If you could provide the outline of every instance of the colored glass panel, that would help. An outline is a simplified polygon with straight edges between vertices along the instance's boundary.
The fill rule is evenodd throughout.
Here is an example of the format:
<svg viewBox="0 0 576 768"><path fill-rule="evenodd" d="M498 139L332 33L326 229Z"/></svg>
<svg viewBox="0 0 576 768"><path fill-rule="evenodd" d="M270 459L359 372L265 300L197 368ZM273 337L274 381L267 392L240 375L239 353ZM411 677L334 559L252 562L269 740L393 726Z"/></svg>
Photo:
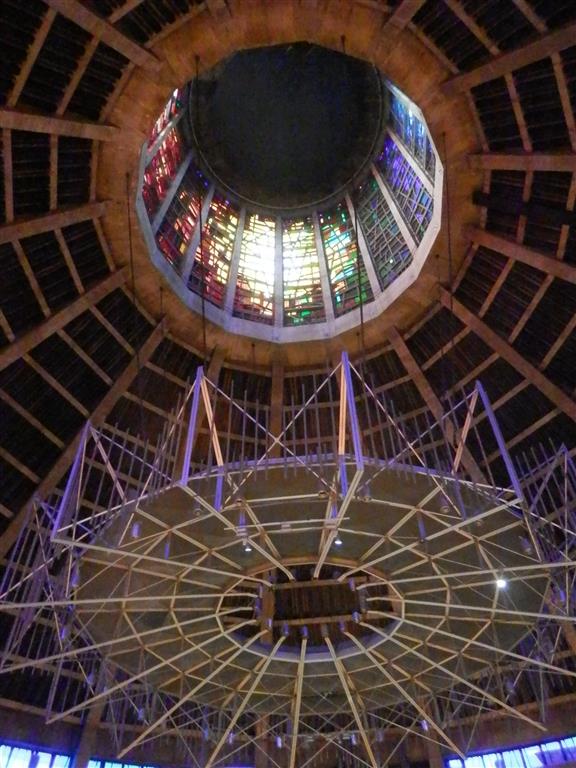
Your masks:
<svg viewBox="0 0 576 768"><path fill-rule="evenodd" d="M276 221L272 219L253 214L247 216L242 238L238 268L238 274L234 302L234 316L273 325L274 318L275 237Z"/></svg>
<svg viewBox="0 0 576 768"><path fill-rule="evenodd" d="M284 325L288 326L309 324L326 320L320 275L319 256L317 251L313 220L309 217L283 222L283 241L282 248Z"/></svg>
<svg viewBox="0 0 576 768"><path fill-rule="evenodd" d="M178 88L173 91L162 112L157 119L149 136L148 146L150 147L170 122L178 113L183 108L183 90Z"/></svg>
<svg viewBox="0 0 576 768"><path fill-rule="evenodd" d="M359 188L357 206L358 220L377 274L382 291L412 262L412 256L392 213L375 178L373 176Z"/></svg>
<svg viewBox="0 0 576 768"><path fill-rule="evenodd" d="M142 192L143 198L149 217L152 218L157 211L165 197L182 160L182 143L176 128L172 128L166 135L162 143L145 170L143 179Z"/></svg>
<svg viewBox="0 0 576 768"><path fill-rule="evenodd" d="M156 235L156 241L159 248L169 263L177 270L181 269L185 255L192 238L198 220L200 201L204 195L208 183L195 167L191 166L187 171L172 201Z"/></svg>
<svg viewBox="0 0 576 768"><path fill-rule="evenodd" d="M576 756L576 738L568 737L559 741L548 741L521 748L502 750L476 755L469 756L463 761L458 758L451 758L446 761L447 768L543 768L547 765L560 766L568 762L573 761Z"/></svg>
<svg viewBox="0 0 576 768"><path fill-rule="evenodd" d="M362 261L358 256L355 232L347 210L342 204L334 209L319 216L322 241L326 258L330 285L333 299L335 316L340 316L358 307L361 299L364 304L373 298L369 281Z"/></svg>
<svg viewBox="0 0 576 768"><path fill-rule="evenodd" d="M238 223L239 210L227 200L215 194L211 202L206 222L202 234L202 247L198 246L193 264L188 287L196 293L205 297L209 301L219 307L223 307Z"/></svg>
<svg viewBox="0 0 576 768"><path fill-rule="evenodd" d="M395 143L390 137L385 140L384 148L376 163L383 173L385 181L416 241L420 242L431 220L433 209L433 199L423 185L415 170L403 155Z"/></svg>
<svg viewBox="0 0 576 768"><path fill-rule="evenodd" d="M0 746L0 768L68 768L70 761L70 756L46 751L43 749L14 746L4 744Z"/></svg>
<svg viewBox="0 0 576 768"><path fill-rule="evenodd" d="M435 171L435 155L430 138L424 123L416 117L405 102L390 91L390 123L393 129L404 145L423 170L433 179Z"/></svg>

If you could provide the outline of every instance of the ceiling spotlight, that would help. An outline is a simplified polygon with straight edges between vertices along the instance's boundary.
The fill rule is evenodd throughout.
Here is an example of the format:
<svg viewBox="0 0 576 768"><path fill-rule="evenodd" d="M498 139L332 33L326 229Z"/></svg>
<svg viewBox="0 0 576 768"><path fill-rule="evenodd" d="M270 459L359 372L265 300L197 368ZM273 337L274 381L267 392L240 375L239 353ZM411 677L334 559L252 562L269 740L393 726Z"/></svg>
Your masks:
<svg viewBox="0 0 576 768"><path fill-rule="evenodd" d="M243 543L243 548L244 552L248 553L252 552L252 547L249 541L247 540L246 539Z"/></svg>
<svg viewBox="0 0 576 768"><path fill-rule="evenodd" d="M423 719L420 722L420 724L422 728L423 731L427 732L429 729L429 724L427 720Z"/></svg>
<svg viewBox="0 0 576 768"><path fill-rule="evenodd" d="M338 534L337 532L336 537L334 540L334 545L338 547L342 546L342 542L343 543L339 533Z"/></svg>
<svg viewBox="0 0 576 768"><path fill-rule="evenodd" d="M507 580L501 577L500 577L496 579L496 585L498 589L505 589L507 586Z"/></svg>

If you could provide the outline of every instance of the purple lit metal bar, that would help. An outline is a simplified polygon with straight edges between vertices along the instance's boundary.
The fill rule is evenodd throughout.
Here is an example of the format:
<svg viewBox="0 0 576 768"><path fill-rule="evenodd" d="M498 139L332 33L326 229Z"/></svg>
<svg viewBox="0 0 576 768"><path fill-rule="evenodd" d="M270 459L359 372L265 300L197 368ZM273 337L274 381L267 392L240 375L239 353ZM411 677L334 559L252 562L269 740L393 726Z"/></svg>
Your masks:
<svg viewBox="0 0 576 768"><path fill-rule="evenodd" d="M189 478L189 471L197 419L201 392L201 384L204 377L204 371L203 366L199 366L197 370L194 385L194 391L191 405L189 426L186 441L185 451L182 469L181 478L181 483L187 483Z"/></svg>

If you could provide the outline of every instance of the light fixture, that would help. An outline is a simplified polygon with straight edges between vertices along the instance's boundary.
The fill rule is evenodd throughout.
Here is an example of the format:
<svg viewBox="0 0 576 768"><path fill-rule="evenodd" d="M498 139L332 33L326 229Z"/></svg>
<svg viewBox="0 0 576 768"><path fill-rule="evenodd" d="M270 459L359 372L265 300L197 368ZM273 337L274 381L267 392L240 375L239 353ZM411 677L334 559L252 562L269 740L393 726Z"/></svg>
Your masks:
<svg viewBox="0 0 576 768"><path fill-rule="evenodd" d="M499 589L505 589L507 586L507 580L499 576L496 580L496 587Z"/></svg>
<svg viewBox="0 0 576 768"><path fill-rule="evenodd" d="M343 543L339 533L337 531L336 536L336 537L334 540L334 545L338 547L342 546L342 542Z"/></svg>
<svg viewBox="0 0 576 768"><path fill-rule="evenodd" d="M247 540L246 539L243 543L243 548L244 552L248 553L252 552L252 548L250 542Z"/></svg>

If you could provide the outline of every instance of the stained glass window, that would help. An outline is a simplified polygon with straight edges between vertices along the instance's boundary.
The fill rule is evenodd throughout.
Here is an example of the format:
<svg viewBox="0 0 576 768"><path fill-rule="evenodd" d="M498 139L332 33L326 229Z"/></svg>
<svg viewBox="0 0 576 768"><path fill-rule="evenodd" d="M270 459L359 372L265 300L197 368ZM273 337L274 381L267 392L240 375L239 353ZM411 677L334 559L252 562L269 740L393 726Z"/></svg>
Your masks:
<svg viewBox="0 0 576 768"><path fill-rule="evenodd" d="M274 318L275 238L276 223L274 219L264 217L257 214L247 216L242 238L234 305L234 316L269 324L273 324Z"/></svg>
<svg viewBox="0 0 576 768"><path fill-rule="evenodd" d="M159 228L156 238L158 246L168 262L179 271L182 267L184 257L189 246L198 220L200 200L205 194L208 183L194 166L190 166L187 171L177 191Z"/></svg>
<svg viewBox="0 0 576 768"><path fill-rule="evenodd" d="M387 138L383 150L376 163L384 175L384 179L416 241L420 242L431 220L433 209L433 199L424 186L413 168L400 151L392 139Z"/></svg>
<svg viewBox="0 0 576 768"><path fill-rule="evenodd" d="M415 116L406 103L390 91L390 124L396 134L424 171L433 179L435 171L435 155L431 141L424 123Z"/></svg>
<svg viewBox="0 0 576 768"><path fill-rule="evenodd" d="M313 221L310 217L283 222L283 241L282 248L284 325L300 325L325 321L325 312L320 275L319 256L317 252Z"/></svg>
<svg viewBox="0 0 576 768"><path fill-rule="evenodd" d="M202 234L202 250L198 246L188 286L191 290L200 295L204 294L205 298L217 306L222 307L224 303L227 285L238 222L239 213L237 208L224 198L215 194L211 202L206 222Z"/></svg>
<svg viewBox="0 0 576 768"><path fill-rule="evenodd" d="M560 766L576 758L576 738L569 737L559 741L549 741L521 748L496 751L468 757L463 761L458 758L450 758L447 762L448 768L543 768L547 765Z"/></svg>
<svg viewBox="0 0 576 768"><path fill-rule="evenodd" d="M355 234L353 224L344 205L340 205L330 211L320 214L319 218L323 245L327 263L330 285L333 298L335 315L340 316L356 308L360 302L360 294L363 303L372 300L372 293L369 281L362 260L358 258ZM359 264L360 266L360 277L361 295L359 289Z"/></svg>
<svg viewBox="0 0 576 768"><path fill-rule="evenodd" d="M13 746L3 743L0 747L0 768L68 768L70 761L70 756L51 752L36 748L29 748L18 746Z"/></svg>
<svg viewBox="0 0 576 768"><path fill-rule="evenodd" d="M149 137L148 146L150 147L170 122L183 107L183 91L177 88L173 91L162 112L159 116L154 124L153 128Z"/></svg>
<svg viewBox="0 0 576 768"><path fill-rule="evenodd" d="M182 160L182 144L177 128L172 128L166 135L162 143L146 168L144 174L142 189L143 198L149 217L153 217L163 201Z"/></svg>
<svg viewBox="0 0 576 768"><path fill-rule="evenodd" d="M389 207L375 178L371 177L368 181L363 184L358 191L358 199L357 206L358 220L366 241L379 281L382 291L412 262L412 256L395 219Z"/></svg>

